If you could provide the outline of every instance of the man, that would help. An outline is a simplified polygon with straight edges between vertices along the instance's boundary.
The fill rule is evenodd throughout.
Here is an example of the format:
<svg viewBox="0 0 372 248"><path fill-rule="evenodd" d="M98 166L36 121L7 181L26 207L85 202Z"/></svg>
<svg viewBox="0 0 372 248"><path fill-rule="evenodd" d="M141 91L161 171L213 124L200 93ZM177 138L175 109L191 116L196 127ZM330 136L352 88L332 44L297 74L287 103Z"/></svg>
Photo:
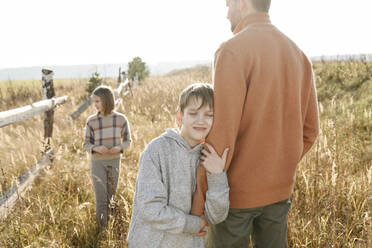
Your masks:
<svg viewBox="0 0 372 248"><path fill-rule="evenodd" d="M227 219L222 223L209 227L207 247L248 247L250 236L255 247L286 247L287 216L290 206L290 196L294 186L296 166L312 146L319 132L319 123L316 92L311 62L301 50L287 37L272 25L268 13L271 0L227 0L228 18L231 23L231 28L235 36L221 45L215 54L213 82L215 94L214 124L206 142L215 147L220 155L226 147L230 148L226 166L230 188L230 209ZM203 212L204 195L207 188L204 168L200 166L198 170L198 180L197 189L194 195L192 213L200 216Z"/></svg>

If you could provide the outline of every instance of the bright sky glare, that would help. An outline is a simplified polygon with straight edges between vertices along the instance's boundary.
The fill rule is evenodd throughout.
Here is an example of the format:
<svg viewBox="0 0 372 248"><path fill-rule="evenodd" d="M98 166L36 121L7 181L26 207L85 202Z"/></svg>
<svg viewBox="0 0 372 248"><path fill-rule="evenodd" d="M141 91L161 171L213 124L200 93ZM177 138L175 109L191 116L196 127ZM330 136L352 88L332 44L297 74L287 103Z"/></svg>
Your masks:
<svg viewBox="0 0 372 248"><path fill-rule="evenodd" d="M71 65L84 64L125 63L139 55L146 63L173 62L188 60L212 60L214 52L221 42L232 37L229 22L226 18L227 10L224 0L72 0L0 0L0 68L7 68L29 66ZM301 49L309 56L347 54L372 53L372 34L371 30L372 18L372 0L272 0L270 15L273 23L296 42Z"/></svg>

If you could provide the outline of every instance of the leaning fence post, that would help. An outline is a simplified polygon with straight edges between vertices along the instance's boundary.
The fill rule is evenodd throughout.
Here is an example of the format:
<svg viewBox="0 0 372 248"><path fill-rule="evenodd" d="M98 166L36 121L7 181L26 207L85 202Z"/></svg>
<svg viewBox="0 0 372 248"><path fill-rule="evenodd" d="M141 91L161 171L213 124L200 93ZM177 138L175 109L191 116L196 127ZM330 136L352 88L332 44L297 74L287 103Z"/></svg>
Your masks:
<svg viewBox="0 0 372 248"><path fill-rule="evenodd" d="M53 83L53 76L54 74L52 70L44 69L42 69L42 79L43 99L52 99L55 95L55 93ZM50 142L52 135L53 129L54 109L45 112L44 115L44 138L46 142L45 143L45 151L49 149L50 147L51 142Z"/></svg>

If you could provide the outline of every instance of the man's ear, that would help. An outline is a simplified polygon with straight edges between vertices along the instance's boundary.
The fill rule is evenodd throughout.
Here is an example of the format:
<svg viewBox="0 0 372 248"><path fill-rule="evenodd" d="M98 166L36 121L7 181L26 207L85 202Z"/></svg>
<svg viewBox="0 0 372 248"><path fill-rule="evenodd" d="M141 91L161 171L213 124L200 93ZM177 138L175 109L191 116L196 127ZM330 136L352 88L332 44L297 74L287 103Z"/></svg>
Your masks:
<svg viewBox="0 0 372 248"><path fill-rule="evenodd" d="M176 118L177 120L177 124L180 125L182 124L182 120L183 116L182 112L177 112Z"/></svg>

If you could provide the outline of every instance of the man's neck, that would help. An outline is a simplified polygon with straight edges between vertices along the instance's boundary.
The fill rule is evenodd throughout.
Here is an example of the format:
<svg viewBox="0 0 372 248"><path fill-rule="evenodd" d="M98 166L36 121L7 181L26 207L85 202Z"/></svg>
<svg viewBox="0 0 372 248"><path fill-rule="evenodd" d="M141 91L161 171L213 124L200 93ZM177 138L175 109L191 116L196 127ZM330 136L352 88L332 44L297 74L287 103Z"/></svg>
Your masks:
<svg viewBox="0 0 372 248"><path fill-rule="evenodd" d="M244 10L246 11L242 11L241 16L242 20L243 19L250 15L257 13L258 13L260 12L254 9L255 8L251 8L249 9Z"/></svg>

